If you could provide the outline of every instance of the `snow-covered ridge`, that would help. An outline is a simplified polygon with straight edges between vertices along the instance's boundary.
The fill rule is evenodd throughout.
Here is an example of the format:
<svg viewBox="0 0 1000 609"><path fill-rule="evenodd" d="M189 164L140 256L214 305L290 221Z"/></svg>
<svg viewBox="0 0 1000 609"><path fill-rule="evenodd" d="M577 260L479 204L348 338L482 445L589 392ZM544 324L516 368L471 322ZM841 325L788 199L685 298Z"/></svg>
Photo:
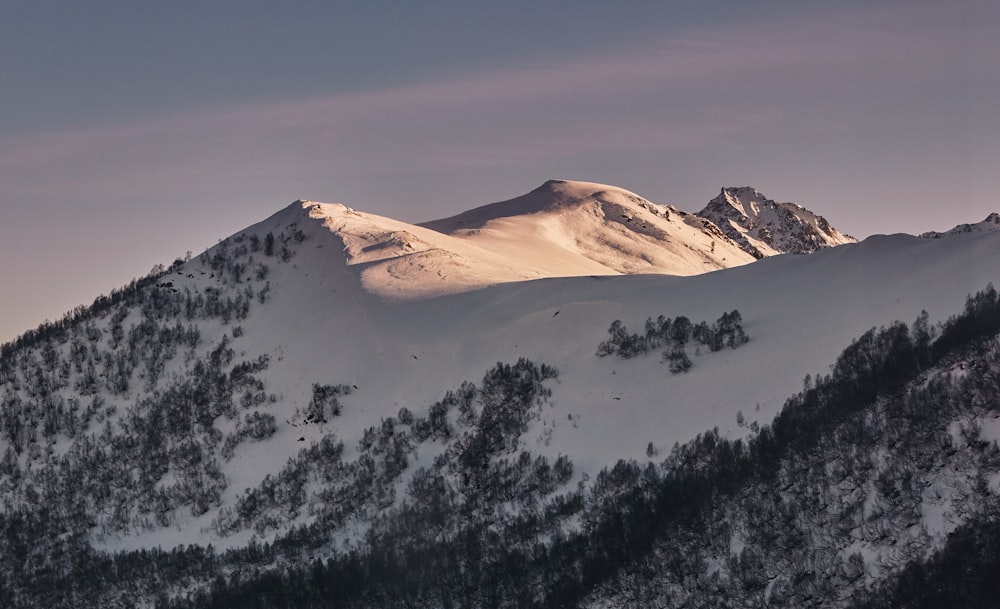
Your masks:
<svg viewBox="0 0 1000 609"><path fill-rule="evenodd" d="M622 188L587 182L550 181L522 197L473 209L457 216L415 225L355 210L343 205L297 201L312 221L321 223L342 242L348 265L358 269L366 290L384 297L408 299L455 293L510 282L556 277L637 274L693 275L749 263L755 259L708 221L667 205L657 205Z"/></svg>
<svg viewBox="0 0 1000 609"><path fill-rule="evenodd" d="M971 224L960 224L950 230L943 232L931 231L923 233L920 236L924 238L940 238L944 236L984 232L993 232L1000 231L1000 213L995 212L988 215L987 218L980 222Z"/></svg>
<svg viewBox="0 0 1000 609"><path fill-rule="evenodd" d="M826 219L795 203L778 203L768 198L752 187L729 187L722 190L698 215L715 223L723 232L756 258L785 253L811 253L823 248L857 242L854 238L839 231L830 225Z"/></svg>
<svg viewBox="0 0 1000 609"><path fill-rule="evenodd" d="M831 227L826 220L797 205L773 202L753 189L727 189L700 214L692 214L668 205L658 205L630 191L610 185L582 181L551 180L523 196L478 207L451 217L415 224L357 211L343 205L297 201L312 220L322 223L342 242L348 265L357 269L368 292L395 299L421 298L456 293L510 282L557 277L639 274L692 275L743 265L765 256L783 253L805 253L855 240Z"/></svg>

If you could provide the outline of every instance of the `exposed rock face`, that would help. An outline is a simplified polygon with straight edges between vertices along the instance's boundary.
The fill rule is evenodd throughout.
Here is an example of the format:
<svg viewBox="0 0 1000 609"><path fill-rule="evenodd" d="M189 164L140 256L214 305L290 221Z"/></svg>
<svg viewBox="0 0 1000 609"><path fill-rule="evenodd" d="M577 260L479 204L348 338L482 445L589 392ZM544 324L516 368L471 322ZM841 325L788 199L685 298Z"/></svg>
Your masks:
<svg viewBox="0 0 1000 609"><path fill-rule="evenodd" d="M779 203L769 199L752 187L726 187L697 215L712 221L731 239L756 258L785 253L811 253L823 248L857 242L854 238L839 231L830 225L826 219L794 203Z"/></svg>

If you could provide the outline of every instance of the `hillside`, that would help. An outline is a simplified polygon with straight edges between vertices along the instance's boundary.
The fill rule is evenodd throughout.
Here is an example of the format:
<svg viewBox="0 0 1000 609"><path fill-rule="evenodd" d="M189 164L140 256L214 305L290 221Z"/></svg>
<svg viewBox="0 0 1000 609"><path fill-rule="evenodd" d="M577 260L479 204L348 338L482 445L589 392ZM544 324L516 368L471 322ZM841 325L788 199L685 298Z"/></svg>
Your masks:
<svg viewBox="0 0 1000 609"><path fill-rule="evenodd" d="M184 260L17 339L0 352L0 503L3 507L4 606L74 606L74 593L105 606L183 602L183 591L205 591L215 574L232 579L234 595L262 584L281 569L328 559L334 574L357 567L376 580L380 568L412 584L421 551L440 574L439 556L457 556L453 580L437 580L418 606L446 606L441 594L462 596L492 577L497 586L517 585L536 602L555 592L538 581L529 586L496 565L505 557L482 550L502 538L513 540L510 552L565 552L603 540L620 504L670 490L669 473L697 437L752 442L810 379L826 376L844 348L871 329L901 320L930 328L962 310L967 296L1000 279L1000 232L974 232L924 239L904 235L880 236L803 256L780 256L697 276L651 274L619 275L676 239L709 244L701 263L730 246L699 219L599 185L552 182L524 197L416 227L331 204L298 202L190 260ZM894 554L875 542L843 554L861 553L865 576L855 584L882 582L903 563L931 551L989 500L989 493L954 495L954 505L927 501L914 525L928 528L910 553ZM942 488L941 469L993 488L991 384L956 388L975 396L941 415L933 425L978 425L984 430L975 461L961 462L946 450L918 474ZM661 529L640 534L654 545L624 548L619 561L600 567L600 586L576 591L572 604L627 606L629 562L642 556L653 567L680 546L661 546L672 534L717 537L716 529L685 528L666 518ZM898 381L914 392L933 379L992 379L961 370L996 370L996 361L964 337L927 360L918 358ZM733 559L773 522L752 523L746 502L772 488L737 477L727 489L748 488L742 503L720 504L712 517L742 528L727 549ZM360 591L349 606L388 606L416 601L397 589L391 598ZM726 577L735 572L720 549L685 547ZM106 585L61 589L83 569L105 572ZM519 274L543 264L545 272L594 270L585 275L525 281ZM887 405L868 396L829 426ZM682 580L657 588L642 584L643 599L675 597ZM375 561L387 547L407 555L411 567ZM835 430L829 454L860 449ZM898 447L882 427L870 445ZM601 261L626 236L635 244ZM540 554L539 573L560 581ZM814 464L787 461L819 478ZM831 556L818 574L842 567ZM521 256L502 254L521 240ZM113 576L101 561L117 556ZM826 596L820 606L841 606Z"/></svg>

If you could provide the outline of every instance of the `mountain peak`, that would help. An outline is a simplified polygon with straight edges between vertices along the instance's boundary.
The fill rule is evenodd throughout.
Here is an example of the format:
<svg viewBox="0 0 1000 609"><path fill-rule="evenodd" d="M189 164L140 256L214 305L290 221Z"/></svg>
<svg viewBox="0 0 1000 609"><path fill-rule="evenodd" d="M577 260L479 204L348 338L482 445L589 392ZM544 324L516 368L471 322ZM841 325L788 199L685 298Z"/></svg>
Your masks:
<svg viewBox="0 0 1000 609"><path fill-rule="evenodd" d="M720 190L719 196L710 203L725 204L729 205L744 217L754 217L759 214L759 206L764 203L772 202L755 188L748 186L742 187L725 187Z"/></svg>
<svg viewBox="0 0 1000 609"><path fill-rule="evenodd" d="M849 243L855 243L856 239L837 230L824 218L795 203L780 203L768 198L752 186L722 188L719 195L713 199L697 215L712 221L730 238L756 258L785 253L811 253L823 248Z"/></svg>
<svg viewBox="0 0 1000 609"><path fill-rule="evenodd" d="M650 202L634 193L619 187L598 183L581 181L550 179L525 195L502 201L481 206L447 218L425 222L419 225L446 234L452 234L457 231L480 228L494 220L543 213L563 212L597 200L615 201L619 203L627 202L633 205L653 206Z"/></svg>

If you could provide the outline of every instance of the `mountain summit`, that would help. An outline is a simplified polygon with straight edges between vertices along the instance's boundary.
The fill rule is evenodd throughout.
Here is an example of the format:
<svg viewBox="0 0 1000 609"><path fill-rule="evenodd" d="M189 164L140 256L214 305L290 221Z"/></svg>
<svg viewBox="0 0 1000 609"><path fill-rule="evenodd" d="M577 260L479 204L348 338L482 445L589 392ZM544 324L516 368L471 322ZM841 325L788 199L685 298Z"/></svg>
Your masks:
<svg viewBox="0 0 1000 609"><path fill-rule="evenodd" d="M741 245L745 251L758 258L785 253L812 253L823 248L857 242L854 238L839 231L830 225L826 219L794 203L778 203L768 198L752 187L726 187L697 215L713 222L730 238Z"/></svg>
<svg viewBox="0 0 1000 609"><path fill-rule="evenodd" d="M751 189L728 189L700 214L692 214L668 205L657 205L634 193L615 186L579 181L551 180L523 196L479 207L450 217L414 225L358 211L339 204L296 202L311 220L321 223L340 239L348 266L357 268L367 292L402 300L456 293L504 283L554 277L653 274L688 276L743 265L772 254L813 252L818 248L855 241L832 228L824 219L794 204L776 204Z"/></svg>

